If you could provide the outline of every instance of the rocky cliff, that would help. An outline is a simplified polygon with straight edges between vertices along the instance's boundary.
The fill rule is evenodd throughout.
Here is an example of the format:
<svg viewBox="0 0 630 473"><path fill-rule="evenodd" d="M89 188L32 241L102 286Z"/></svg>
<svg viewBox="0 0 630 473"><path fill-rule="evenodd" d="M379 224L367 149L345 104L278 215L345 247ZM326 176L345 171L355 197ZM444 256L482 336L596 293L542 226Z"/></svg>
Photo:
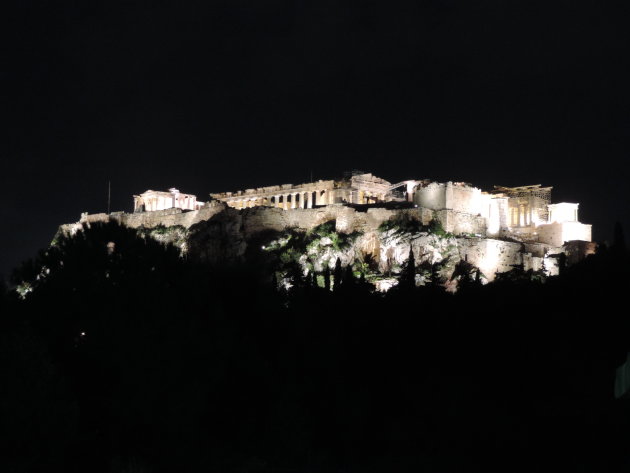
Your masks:
<svg viewBox="0 0 630 473"><path fill-rule="evenodd" d="M482 233L447 233L442 222L449 216L421 208L354 208L342 205L332 205L311 209L285 210L267 207L238 210L216 203L197 211L182 211L178 209L141 213L83 214L79 222L60 226L60 232L69 235L95 223L113 221L138 230L143 236L178 246L183 255L210 263L244 262L255 254L274 266L277 276L290 285L289 274L297 270L305 276L319 274L336 265L338 259L343 268L350 268L355 276L364 278L381 290L386 290L397 283L412 252L414 259L417 284L439 283L453 289L465 275L460 268L465 267L481 282L490 282L499 274L515 270L532 274L555 275L558 271L558 254L564 253L564 249L538 243L530 244L486 238Z"/></svg>

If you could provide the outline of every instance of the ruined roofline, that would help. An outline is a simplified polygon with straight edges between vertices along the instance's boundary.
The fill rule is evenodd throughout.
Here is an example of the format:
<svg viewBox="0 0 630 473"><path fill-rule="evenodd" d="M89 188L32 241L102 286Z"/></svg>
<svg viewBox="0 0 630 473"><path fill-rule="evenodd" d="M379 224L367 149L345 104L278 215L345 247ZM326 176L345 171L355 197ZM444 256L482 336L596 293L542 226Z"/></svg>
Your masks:
<svg viewBox="0 0 630 473"><path fill-rule="evenodd" d="M318 180L310 183L296 184L284 184L269 186L246 189L245 190L229 191L208 194L212 197L220 199L220 198L235 197L270 193L275 193L279 191L289 191L295 189L301 189L301 188L317 190L322 188L323 185L326 188L333 188L334 184L334 180Z"/></svg>
<svg viewBox="0 0 630 473"><path fill-rule="evenodd" d="M507 194L519 192L538 191L550 191L554 188L551 186L545 187L541 187L541 184L536 184L534 185L521 186L513 187L499 186L495 185L492 192L497 193L507 193Z"/></svg>
<svg viewBox="0 0 630 473"><path fill-rule="evenodd" d="M382 186L391 186L390 182L376 176L371 173L361 173L339 179L330 179L324 180L320 179L312 182L295 184L284 184L251 188L243 190L218 192L212 192L208 194L213 198L218 199L255 195L273 195L279 191L325 190L345 187L341 184L358 184Z"/></svg>

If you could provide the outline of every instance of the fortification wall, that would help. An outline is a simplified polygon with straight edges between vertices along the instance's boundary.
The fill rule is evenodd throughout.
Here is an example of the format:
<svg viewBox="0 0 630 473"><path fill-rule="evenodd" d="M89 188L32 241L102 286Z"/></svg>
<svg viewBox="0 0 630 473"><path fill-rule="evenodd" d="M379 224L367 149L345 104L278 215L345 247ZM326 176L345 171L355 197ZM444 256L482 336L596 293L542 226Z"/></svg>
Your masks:
<svg viewBox="0 0 630 473"><path fill-rule="evenodd" d="M382 223L395 217L405 216L419 221L425 225L429 225L434 213L428 209L415 208L411 209L396 209L370 208L365 212L358 211L353 208L342 205L328 205L328 206L312 209L295 209L288 211L270 207L257 207L241 210L244 233L249 236L265 230L283 231L289 228L294 228L307 231L323 223L334 220L336 221L336 230L342 233L351 233L355 231L367 232L376 231Z"/></svg>
<svg viewBox="0 0 630 473"><path fill-rule="evenodd" d="M447 202L447 208L452 209L456 211L470 213L476 215L481 213L481 198L482 194L480 189L463 185L455 185L447 182L447 186L452 187L450 198L450 202Z"/></svg>
<svg viewBox="0 0 630 473"><path fill-rule="evenodd" d="M271 230L279 232L292 228L307 231L325 222L335 220L337 231L344 233L359 231L363 233L345 256L346 263L360 253L370 254L375 258L383 272L389 271L394 264L401 265L406 261L411 244L418 264L424 261L435 263L445 259L449 261L447 272L452 271L458 260L465 260L479 268L488 281L492 281L497 273L509 271L517 266L537 271L543 269L552 275L558 272L557 259L548 255L565 252L561 245L551 245L540 243L521 243L477 237L447 237L422 232L412 237L384 237L378 228L384 221L405 216L427 225L435 215L447 231L456 234L484 234L485 220L481 217L450 210L434 211L424 208L400 209L370 208L365 212L343 205L333 205L312 209L297 209L289 211L271 207L260 207L237 210L222 204L207 205L199 211L184 211L177 209L129 214L125 213L82 215L80 222L61 226L61 232L73 234L85 224L89 225L100 222L116 221L132 228L151 228L159 225L191 228L198 224L194 232L189 233L187 242L189 254L207 261L238 260L243 257L248 246L259 235Z"/></svg>
<svg viewBox="0 0 630 473"><path fill-rule="evenodd" d="M591 241L591 225L585 224L578 222L567 222L559 223L556 222L548 224L537 226L538 237L539 241L546 243L553 246L561 246L566 242L577 240L587 241Z"/></svg>
<svg viewBox="0 0 630 473"><path fill-rule="evenodd" d="M442 183L432 182L426 186L417 188L414 194L414 203L421 207L433 210L441 210L447 208L446 203L446 185Z"/></svg>
<svg viewBox="0 0 630 473"><path fill-rule="evenodd" d="M492 239L458 239L458 245L461 257L480 269L486 278L490 281L494 280L496 273L501 273L509 271L522 264L524 271L532 270L537 271L544 269L551 275L558 275L557 260L546 255L555 253L548 245L538 244L525 244ZM557 248L557 252L561 252L563 248Z"/></svg>
<svg viewBox="0 0 630 473"><path fill-rule="evenodd" d="M446 231L456 234L467 233L479 234L484 232L484 220L479 217L448 210L435 212L429 208L390 209L374 207L363 212L341 204L330 205L311 209L294 209L288 211L273 207L257 207L235 210L222 203L215 203L194 211L183 211L177 208L166 209L161 211L130 213L118 212L109 214L82 214L78 223L62 225L60 229L72 233L83 224L104 223L115 221L131 228L152 228L158 226L181 226L189 228L198 223L210 220L217 214L230 211L232 219L237 216L243 227L244 234L248 237L263 231L281 231L291 228L307 231L325 222L335 220L337 231L344 233L376 231L382 223L393 218L405 217L419 221L423 225L429 225L434 216L438 218Z"/></svg>
<svg viewBox="0 0 630 473"><path fill-rule="evenodd" d="M73 225L82 224L87 224L117 222L131 228L137 228L141 227L150 228L161 225L166 226L173 226L177 225L188 228L197 223L211 219L213 216L225 210L228 207L222 203L214 203L212 204L207 204L199 210L187 211L183 211L179 208L172 208L156 211L132 213L120 212L91 214L85 213L81 214L80 220L75 224L66 224L61 226L62 229L67 227L69 230Z"/></svg>
<svg viewBox="0 0 630 473"><path fill-rule="evenodd" d="M486 236L486 220L482 217L449 209L436 212L437 217L441 223L445 231L456 235L467 234Z"/></svg>

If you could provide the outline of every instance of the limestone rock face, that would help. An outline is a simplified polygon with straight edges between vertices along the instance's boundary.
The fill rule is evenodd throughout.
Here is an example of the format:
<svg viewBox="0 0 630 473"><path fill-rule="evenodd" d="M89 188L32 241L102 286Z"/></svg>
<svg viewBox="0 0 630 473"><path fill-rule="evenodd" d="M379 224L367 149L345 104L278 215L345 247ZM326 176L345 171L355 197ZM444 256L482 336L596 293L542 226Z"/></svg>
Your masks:
<svg viewBox="0 0 630 473"><path fill-rule="evenodd" d="M227 209L209 220L200 222L190 227L188 242L188 256L209 263L226 263L239 261L243 258L247 246L242 229L243 228L242 217L237 210Z"/></svg>
<svg viewBox="0 0 630 473"><path fill-rule="evenodd" d="M59 232L71 236L85 226L112 221L137 229L143 236L178 246L184 255L210 263L224 263L244 261L249 252L274 248L281 254L290 238L299 239L303 234L304 248L291 248L291 254L285 254L284 258L293 258L306 274L311 271L320 272L327 267L333 267L338 259L344 267L349 266L383 276L373 280L375 286L392 287L391 278L395 278L407 262L411 248L418 270L418 284L424 280L420 269L438 265L441 280L451 280L455 266L463 260L479 269L484 281L492 281L497 273L502 273L518 267L524 270L543 271L551 275L558 273L557 259L552 256L565 250L540 243L524 243L485 238L469 231L483 232L474 218L460 225L467 230L457 235L430 228L433 221L442 223L451 217L423 208L390 209L382 208L370 208L364 211L338 204L308 209L285 210L271 207L256 207L238 210L221 203L211 203L196 211L183 211L179 209L129 214L122 213L89 215L84 214L79 222L60 226ZM310 235L328 221L326 232L315 236Z"/></svg>

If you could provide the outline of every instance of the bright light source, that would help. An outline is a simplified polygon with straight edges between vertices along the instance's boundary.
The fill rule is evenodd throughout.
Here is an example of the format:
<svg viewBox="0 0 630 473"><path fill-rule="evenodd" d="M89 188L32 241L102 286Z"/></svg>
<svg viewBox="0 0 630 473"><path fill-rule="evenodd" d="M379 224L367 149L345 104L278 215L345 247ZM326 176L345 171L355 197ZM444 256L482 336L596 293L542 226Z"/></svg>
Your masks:
<svg viewBox="0 0 630 473"><path fill-rule="evenodd" d="M81 332L80 334L82 337L86 335L86 332Z"/></svg>

